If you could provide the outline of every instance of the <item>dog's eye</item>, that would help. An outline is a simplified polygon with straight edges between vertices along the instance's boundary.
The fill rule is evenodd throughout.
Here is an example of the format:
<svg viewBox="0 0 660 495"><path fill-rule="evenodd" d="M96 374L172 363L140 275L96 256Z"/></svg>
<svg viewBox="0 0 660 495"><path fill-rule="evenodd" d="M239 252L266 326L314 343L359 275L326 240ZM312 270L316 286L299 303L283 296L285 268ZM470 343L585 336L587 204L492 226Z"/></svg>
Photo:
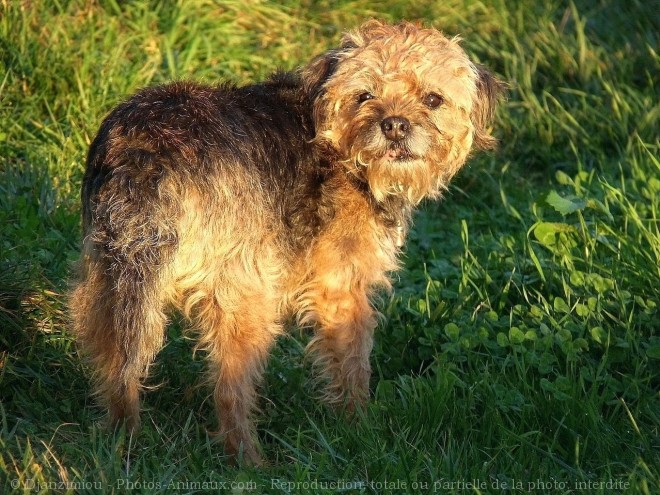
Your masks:
<svg viewBox="0 0 660 495"><path fill-rule="evenodd" d="M361 103L362 103L368 100L374 99L374 97L371 93L367 92L363 92L365 93L361 93L358 97L358 102Z"/></svg>
<svg viewBox="0 0 660 495"><path fill-rule="evenodd" d="M423 102L425 105L431 109L435 109L444 103L444 98L436 93L430 93L424 97Z"/></svg>

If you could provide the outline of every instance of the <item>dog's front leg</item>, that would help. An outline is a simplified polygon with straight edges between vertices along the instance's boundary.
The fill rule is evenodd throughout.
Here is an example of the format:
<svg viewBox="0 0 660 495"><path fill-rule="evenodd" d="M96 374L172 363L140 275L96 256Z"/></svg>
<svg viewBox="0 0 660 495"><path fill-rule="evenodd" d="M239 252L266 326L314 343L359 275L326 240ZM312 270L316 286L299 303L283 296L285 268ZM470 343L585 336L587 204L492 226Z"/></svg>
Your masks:
<svg viewBox="0 0 660 495"><path fill-rule="evenodd" d="M308 349L312 352L323 377L327 382L324 398L330 403L339 405L344 404L350 409L364 402L369 397L369 381L371 373L370 356L373 345L373 334L376 323L375 312L371 305L365 288L357 281L340 283L332 276L315 291L314 306L314 314L317 325L316 334Z"/></svg>

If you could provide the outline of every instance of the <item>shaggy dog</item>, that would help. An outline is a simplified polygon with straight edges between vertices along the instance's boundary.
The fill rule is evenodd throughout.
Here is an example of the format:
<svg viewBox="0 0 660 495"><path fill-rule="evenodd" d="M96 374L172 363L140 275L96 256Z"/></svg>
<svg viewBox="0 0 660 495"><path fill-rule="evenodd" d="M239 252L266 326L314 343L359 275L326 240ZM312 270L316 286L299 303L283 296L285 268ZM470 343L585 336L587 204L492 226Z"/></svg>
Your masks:
<svg viewBox="0 0 660 495"><path fill-rule="evenodd" d="M376 291L390 288L389 274L396 269L414 207L424 198L438 198L474 150L492 147L494 140L487 129L502 85L485 69L471 62L458 43L435 30L404 22L394 26L371 20L343 37L341 44L293 73L277 73L265 82L242 87L221 85L214 88L184 81L143 90L109 113L91 146L82 188L84 236L78 279L70 301L73 323L82 350L91 361L98 393L108 407L111 423L125 422L130 430L139 426L139 393L152 361L163 345L167 308L176 308L191 320L208 355L221 434L227 454L241 456L246 463L258 463L260 459L251 418L258 382L270 349L289 315L316 331L309 346L327 381L326 400L353 407L368 398L372 341L377 319L371 300Z"/></svg>

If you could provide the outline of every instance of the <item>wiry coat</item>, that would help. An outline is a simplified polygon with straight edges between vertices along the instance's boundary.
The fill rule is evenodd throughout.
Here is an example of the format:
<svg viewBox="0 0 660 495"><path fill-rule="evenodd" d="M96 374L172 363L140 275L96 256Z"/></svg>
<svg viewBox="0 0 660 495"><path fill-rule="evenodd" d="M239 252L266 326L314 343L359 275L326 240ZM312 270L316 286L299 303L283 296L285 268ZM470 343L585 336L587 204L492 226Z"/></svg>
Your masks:
<svg viewBox="0 0 660 495"><path fill-rule="evenodd" d="M92 361L98 392L108 405L112 422L126 420L132 429L139 424L139 390L148 368L163 343L167 307L177 308L193 321L201 347L208 351L220 424L228 454L242 451L246 461L259 462L250 417L257 381L271 345L289 314L317 329L310 346L328 379L327 399L351 405L366 399L370 374L369 357L376 320L370 299L378 288L389 288L388 273L397 268L397 258L414 206L423 196L436 196L468 156L473 140L489 140L486 130L497 90L496 80L472 66L457 45L448 45L452 70L470 87L459 91L442 116L417 102L417 79L407 71L378 102L359 103L348 82L365 87L352 72L374 58L374 47L383 36L409 50L416 37L424 38L419 46L453 44L436 32L404 23L395 27L369 22L356 34L346 36L341 48L319 57L300 73L279 73L263 83L242 87L208 87L184 81L144 90L120 105L106 118L90 149L82 190L84 237L78 284L71 297L73 323L82 349ZM408 138L395 143L380 136L381 122L394 108L412 120ZM383 69L397 75L400 68ZM445 127L435 138L435 129Z"/></svg>

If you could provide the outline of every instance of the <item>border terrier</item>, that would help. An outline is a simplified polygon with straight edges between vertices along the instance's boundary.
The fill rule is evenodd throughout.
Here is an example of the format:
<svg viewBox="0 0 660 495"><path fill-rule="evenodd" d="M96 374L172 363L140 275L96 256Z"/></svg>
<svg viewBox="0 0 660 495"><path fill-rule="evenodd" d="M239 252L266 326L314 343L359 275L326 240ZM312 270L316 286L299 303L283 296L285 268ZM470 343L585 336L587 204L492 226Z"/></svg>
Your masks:
<svg viewBox="0 0 660 495"><path fill-rule="evenodd" d="M124 421L130 431L139 426L140 390L151 363L163 345L168 308L178 309L198 330L198 346L207 352L219 425L226 453L254 464L261 461L252 421L257 385L270 349L289 317L295 316L299 324L312 326L315 334L308 347L327 382L325 399L353 408L368 397L372 343L378 315L372 304L376 292L391 289L389 274L399 267L398 258L416 205L424 198L438 198L473 151L495 145L488 128L503 85L483 67L471 62L456 38L449 39L436 30L407 22L392 25L373 20L344 35L338 48L327 51L296 72L277 72L264 82L240 87L226 84L212 87L189 82L177 82L142 90L113 110L105 119L89 151L81 192L84 236L78 278L70 300L73 325L80 346L93 368L97 392L107 407L112 425Z"/></svg>

